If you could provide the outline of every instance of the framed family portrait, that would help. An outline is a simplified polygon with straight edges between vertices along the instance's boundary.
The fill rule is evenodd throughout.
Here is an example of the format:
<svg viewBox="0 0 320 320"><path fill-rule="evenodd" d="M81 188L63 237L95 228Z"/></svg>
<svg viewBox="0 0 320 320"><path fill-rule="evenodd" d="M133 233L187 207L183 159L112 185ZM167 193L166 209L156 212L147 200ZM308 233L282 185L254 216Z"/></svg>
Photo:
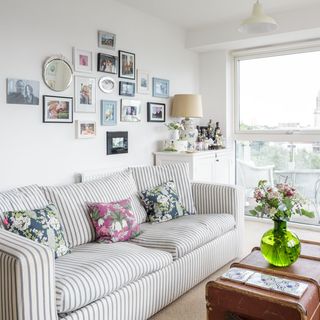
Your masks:
<svg viewBox="0 0 320 320"><path fill-rule="evenodd" d="M85 139L92 138L96 137L96 122L94 121L87 121L77 120L76 123L76 138L81 139Z"/></svg>
<svg viewBox="0 0 320 320"><path fill-rule="evenodd" d="M145 71L137 70L137 92L141 94L150 94L150 80L149 73Z"/></svg>
<svg viewBox="0 0 320 320"><path fill-rule="evenodd" d="M150 122L165 122L166 110L166 105L162 103L147 102L147 121Z"/></svg>
<svg viewBox="0 0 320 320"><path fill-rule="evenodd" d="M75 48L73 48L73 60L75 71L82 72L92 72L93 70L93 55L91 51L83 50Z"/></svg>
<svg viewBox="0 0 320 320"><path fill-rule="evenodd" d="M117 123L117 101L109 100L101 100L101 125L103 126L107 126L116 125Z"/></svg>
<svg viewBox="0 0 320 320"><path fill-rule="evenodd" d="M104 31L98 31L98 46L101 48L112 50L115 50L116 44L116 35L112 33Z"/></svg>
<svg viewBox="0 0 320 320"><path fill-rule="evenodd" d="M119 50L119 77L122 78L130 79L135 80L135 54L133 53L128 52Z"/></svg>
<svg viewBox="0 0 320 320"><path fill-rule="evenodd" d="M89 113L93 113L96 112L96 87L95 78L76 76L75 79L75 101L76 99L75 108L75 112Z"/></svg>
<svg viewBox="0 0 320 320"><path fill-rule="evenodd" d="M169 80L161 79L157 78L153 78L153 96L155 97L164 98L168 98L169 96Z"/></svg>
<svg viewBox="0 0 320 320"><path fill-rule="evenodd" d="M119 95L126 96L134 96L135 94L135 83L131 82L120 81L119 84Z"/></svg>
<svg viewBox="0 0 320 320"><path fill-rule="evenodd" d="M118 58L115 56L102 53L98 53L98 62L97 71L115 74L117 73L117 62Z"/></svg>
<svg viewBox="0 0 320 320"><path fill-rule="evenodd" d="M114 79L110 77L102 77L101 79L100 77L99 84L98 82L100 90L105 93L112 93L114 92L116 87L116 83Z"/></svg>
<svg viewBox="0 0 320 320"><path fill-rule="evenodd" d="M50 96L47 95L43 96L43 123L73 123L73 97Z"/></svg>
<svg viewBox="0 0 320 320"><path fill-rule="evenodd" d="M137 100L121 99L121 121L126 122L140 122L141 120L141 101Z"/></svg>
<svg viewBox="0 0 320 320"><path fill-rule="evenodd" d="M108 132L106 133L107 137L107 155L112 155L117 154L128 153L128 134L127 130L122 132Z"/></svg>
<svg viewBox="0 0 320 320"><path fill-rule="evenodd" d="M7 104L12 104L35 105L39 105L39 89L40 85L39 81L28 80L18 79L12 79L8 78L7 81L7 91L6 100Z"/></svg>

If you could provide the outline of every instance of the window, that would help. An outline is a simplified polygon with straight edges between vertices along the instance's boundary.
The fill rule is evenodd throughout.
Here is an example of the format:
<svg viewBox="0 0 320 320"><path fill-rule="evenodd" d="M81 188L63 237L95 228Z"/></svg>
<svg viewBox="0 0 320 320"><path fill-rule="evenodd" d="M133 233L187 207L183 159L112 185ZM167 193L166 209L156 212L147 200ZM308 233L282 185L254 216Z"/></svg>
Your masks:
<svg viewBox="0 0 320 320"><path fill-rule="evenodd" d="M320 130L320 49L311 48L308 50L317 50L300 52L296 50L287 50L282 53L279 51L261 55L235 57L236 67L237 110L236 130L240 132L260 131L301 131Z"/></svg>
<svg viewBox="0 0 320 320"><path fill-rule="evenodd" d="M270 184L286 182L296 187L307 200L305 205L306 209L314 211L316 218L294 217L293 221L300 223L319 225L320 221L320 42L308 42L299 44L257 49L234 53L234 71L235 105L234 132L236 140L236 178L237 184L242 185L246 191L246 212L256 205L253 195L253 191L260 179L268 180Z"/></svg>

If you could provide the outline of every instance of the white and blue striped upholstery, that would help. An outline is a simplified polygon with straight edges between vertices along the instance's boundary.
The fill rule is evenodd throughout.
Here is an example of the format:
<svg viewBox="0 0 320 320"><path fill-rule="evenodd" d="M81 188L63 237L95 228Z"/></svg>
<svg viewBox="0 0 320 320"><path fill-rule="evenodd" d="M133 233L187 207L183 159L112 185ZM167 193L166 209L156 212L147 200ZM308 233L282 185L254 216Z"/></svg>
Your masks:
<svg viewBox="0 0 320 320"><path fill-rule="evenodd" d="M2 220L3 216L2 213L4 212L18 210L27 210L40 209L45 207L49 204L41 190L37 185L29 185L31 186L22 187L0 193L0 228L2 225Z"/></svg>
<svg viewBox="0 0 320 320"><path fill-rule="evenodd" d="M146 217L146 213L140 202L137 192L137 189L131 173L128 169L108 176L102 179L90 181L91 182L80 183L63 186L58 186L42 187L46 197L49 201L55 204L59 212L60 217L64 227L65 233L65 237L71 248L83 244L88 243L95 240L95 232L88 213L87 203L92 202L108 202L121 200L130 198L132 206L138 222L141 223Z"/></svg>
<svg viewBox="0 0 320 320"><path fill-rule="evenodd" d="M48 247L44 246L8 231L0 229L0 320L56 320L55 291L54 256L52 250Z"/></svg>
<svg viewBox="0 0 320 320"><path fill-rule="evenodd" d="M180 200L183 205L189 213L195 213L195 208L192 195L191 184L189 176L189 167L188 163L175 163L177 164L172 164L157 166L133 167L131 168L134 179L137 185L138 190L142 191L153 188L171 180L174 181Z"/></svg>
<svg viewBox="0 0 320 320"><path fill-rule="evenodd" d="M139 280L131 283L124 287L101 299L68 315L59 314L61 320L146 320L194 286L214 272L235 258L237 251L237 232L233 230L197 249L170 264L170 265ZM204 292L203 299L205 299Z"/></svg>
<svg viewBox="0 0 320 320"><path fill-rule="evenodd" d="M73 249L71 254L62 257L56 260L56 289L57 309L58 313L73 311L89 304L119 289L124 286L145 276L151 273L159 270L172 263L172 257L167 253L163 251L147 249L136 245L125 242L112 243L114 244L94 243L86 244Z"/></svg>
<svg viewBox="0 0 320 320"><path fill-rule="evenodd" d="M130 241L145 247L162 250L171 253L174 260L180 258L203 245L231 230L235 228L235 221L233 216L229 214L208 214L206 215L194 215L184 216L167 222L150 224L146 223L141 225L142 234Z"/></svg>

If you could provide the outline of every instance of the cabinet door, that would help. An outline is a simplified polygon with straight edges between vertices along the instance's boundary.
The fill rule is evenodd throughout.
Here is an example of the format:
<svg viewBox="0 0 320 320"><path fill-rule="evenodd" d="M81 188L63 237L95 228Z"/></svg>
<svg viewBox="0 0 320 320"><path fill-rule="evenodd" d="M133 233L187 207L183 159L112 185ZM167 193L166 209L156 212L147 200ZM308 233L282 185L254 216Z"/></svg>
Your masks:
<svg viewBox="0 0 320 320"><path fill-rule="evenodd" d="M232 167L233 161L231 155L230 157L226 155L220 156L216 154L214 158L213 165L213 182L217 183L228 184L232 184L234 183L233 174L232 175L233 170Z"/></svg>
<svg viewBox="0 0 320 320"><path fill-rule="evenodd" d="M201 158L196 159L194 166L194 172L195 172L193 181L205 182L209 182L210 183L214 182L213 178L214 170L214 160L212 156L209 157Z"/></svg>

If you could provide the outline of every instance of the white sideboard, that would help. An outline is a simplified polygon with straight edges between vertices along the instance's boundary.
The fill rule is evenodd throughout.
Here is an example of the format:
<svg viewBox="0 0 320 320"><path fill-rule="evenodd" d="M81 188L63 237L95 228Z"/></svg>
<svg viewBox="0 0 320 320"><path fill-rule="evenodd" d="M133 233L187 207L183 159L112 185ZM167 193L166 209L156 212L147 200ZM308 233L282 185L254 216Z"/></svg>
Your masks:
<svg viewBox="0 0 320 320"><path fill-rule="evenodd" d="M185 162L189 163L190 173L190 177L192 181L196 181L227 184L234 184L235 180L235 174L234 155L232 151L228 149L220 149L222 150L202 151L193 153L179 152L154 152L156 166L157 165L181 162Z"/></svg>

